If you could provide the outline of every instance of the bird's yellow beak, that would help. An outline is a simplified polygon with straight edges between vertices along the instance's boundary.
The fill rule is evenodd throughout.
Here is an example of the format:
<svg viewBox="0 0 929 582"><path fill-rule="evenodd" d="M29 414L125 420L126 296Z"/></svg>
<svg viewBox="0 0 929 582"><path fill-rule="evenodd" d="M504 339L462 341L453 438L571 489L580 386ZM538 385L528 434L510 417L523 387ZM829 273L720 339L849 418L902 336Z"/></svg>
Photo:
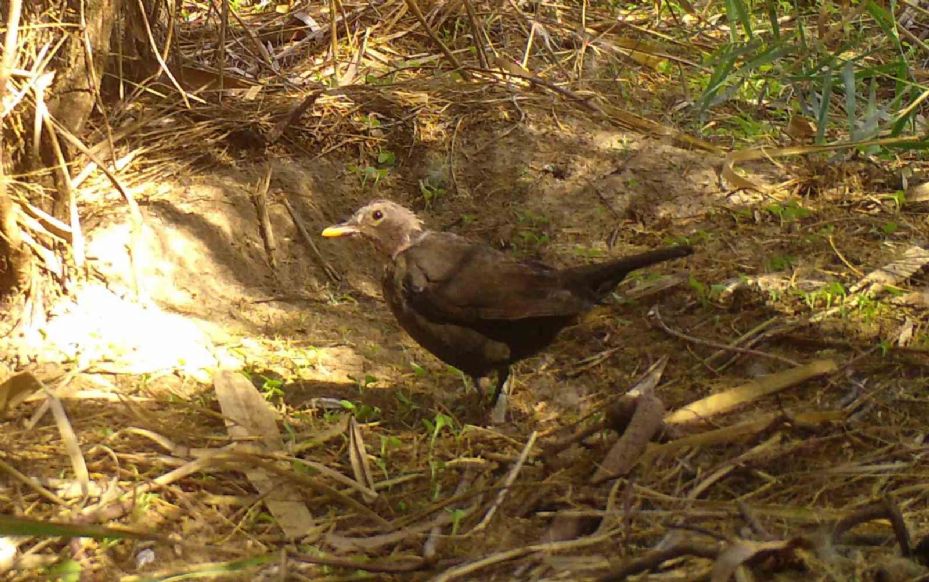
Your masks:
<svg viewBox="0 0 929 582"><path fill-rule="evenodd" d="M358 228L354 226L346 224L341 224L328 227L322 231L321 236L328 238L333 238L353 235L359 232Z"/></svg>

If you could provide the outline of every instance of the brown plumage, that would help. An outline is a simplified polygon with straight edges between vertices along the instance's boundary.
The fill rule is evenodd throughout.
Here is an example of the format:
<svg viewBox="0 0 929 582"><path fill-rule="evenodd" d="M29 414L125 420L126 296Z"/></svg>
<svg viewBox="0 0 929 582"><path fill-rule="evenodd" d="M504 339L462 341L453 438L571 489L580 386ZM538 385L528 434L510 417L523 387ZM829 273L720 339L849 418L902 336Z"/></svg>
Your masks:
<svg viewBox="0 0 929 582"><path fill-rule="evenodd" d="M376 200L361 208L347 222L325 229L322 234L327 237L361 235L372 241L378 250L389 258L382 281L384 297L401 327L417 342L440 359L470 375L478 388L480 378L497 371L498 379L493 399L497 399L513 363L535 354L550 345L561 330L606 297L629 272L660 262L689 255L693 252L690 246L676 246L595 264L561 269L522 262L500 251L453 234L424 229L422 221L411 211L391 201Z"/></svg>

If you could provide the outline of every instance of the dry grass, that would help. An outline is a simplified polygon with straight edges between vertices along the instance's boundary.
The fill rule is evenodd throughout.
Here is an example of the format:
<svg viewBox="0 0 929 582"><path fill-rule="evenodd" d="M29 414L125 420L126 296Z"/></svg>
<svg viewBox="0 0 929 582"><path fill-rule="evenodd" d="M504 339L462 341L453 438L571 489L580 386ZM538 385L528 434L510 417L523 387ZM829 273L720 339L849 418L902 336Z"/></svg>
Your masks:
<svg viewBox="0 0 929 582"><path fill-rule="evenodd" d="M255 311L249 333L218 316L214 322L233 331L221 343L266 397L283 435L281 451L232 446L212 387L182 374L108 374L104 362L77 358L34 373L57 395L47 415L38 416L44 393L5 412L0 469L0 511L50 521L125 526L159 535L153 540L18 536L18 563L5 578L23 581L78 565L92 579L157 579L194 573L224 579L344 579L362 577L409 579L616 579L655 568L674 578L723 580L745 567L761 578L914 579L926 575L926 398L925 275L918 255L875 288L868 276L928 237L923 202L898 196L900 173L918 177L926 168L918 154L902 153L891 159L813 153L779 168L765 159L744 164L763 192L722 191L714 176L730 143L691 138L697 115L687 118L688 84L674 85L659 63L681 65L681 74L707 73L699 60L727 37L699 16L699 33L684 39L678 19L645 10L617 15L601 3L422 3L388 0L355 4L332 1L340 16L333 29L327 6L302 7L302 14L242 9L223 31L206 3L189 2L173 22L182 69L140 85L110 77L106 95L125 95L106 117L116 148L104 157L128 161L113 172L150 218L157 201L181 206L196 197L184 181L241 171L250 197L272 167L266 202L282 214L268 217L282 250L305 246L278 201L291 200L311 235L367 197L390 196L424 210L430 224L508 246L511 252L560 264L687 239L700 249L691 261L662 270L688 273L667 288L648 291L649 275L621 288L622 302L595 311L545 355L521 365L509 425L486 428L483 405L461 391L459 378L399 335L373 289L374 264L355 249L320 248L295 257L310 273L299 287L289 258L274 270L258 260L238 262L243 302L230 310ZM813 360L831 359L836 368L697 423L667 427L623 476L594 486L590 480L616 440L611 406L662 355L669 358L654 392L668 410ZM314 519L304 536L288 541L246 472L258 468L295 487ZM114 191L112 179L95 172L78 189L82 212L93 223L124 212L127 198ZM340 169L297 197L275 162L284 158L313 169L320 160ZM349 430L348 414L357 419L377 497L366 500ZM225 243L247 255L244 232L220 205L215 211L234 225ZM11 371L23 367L20 337L2 342ZM86 143L109 143L104 119L94 118ZM288 305L286 314L259 311L262 293ZM741 112L734 106L713 110L711 123L726 124ZM55 237L31 230L39 246L53 249ZM484 40L482 51L468 49L476 35ZM592 426L576 443L565 439ZM768 135L762 145L787 145ZM20 202L40 196L23 189Z"/></svg>

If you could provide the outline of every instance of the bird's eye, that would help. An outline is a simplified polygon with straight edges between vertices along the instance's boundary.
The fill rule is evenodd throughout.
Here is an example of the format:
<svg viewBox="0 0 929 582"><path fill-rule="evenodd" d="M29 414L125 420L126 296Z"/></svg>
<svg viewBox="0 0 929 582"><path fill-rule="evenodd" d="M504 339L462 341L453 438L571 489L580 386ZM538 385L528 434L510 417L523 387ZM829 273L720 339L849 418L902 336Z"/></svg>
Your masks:
<svg viewBox="0 0 929 582"><path fill-rule="evenodd" d="M382 220L383 216L383 212L380 210L375 210L372 214L373 219L376 221Z"/></svg>

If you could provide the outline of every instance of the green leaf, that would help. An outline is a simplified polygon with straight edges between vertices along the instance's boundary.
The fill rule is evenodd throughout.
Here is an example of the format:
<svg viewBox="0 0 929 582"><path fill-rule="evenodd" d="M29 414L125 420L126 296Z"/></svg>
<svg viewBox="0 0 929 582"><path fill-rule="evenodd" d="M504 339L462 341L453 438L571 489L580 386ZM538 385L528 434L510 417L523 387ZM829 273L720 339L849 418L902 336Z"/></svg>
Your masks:
<svg viewBox="0 0 929 582"><path fill-rule="evenodd" d="M733 43L738 40L735 30L740 23L747 39L751 39L753 35L752 30L749 9L742 0L726 0L726 11L730 29L730 37Z"/></svg>
<svg viewBox="0 0 929 582"><path fill-rule="evenodd" d="M82 567L79 561L69 559L65 559L51 566L48 570L49 578L55 580L62 582L77 582L81 581Z"/></svg>
<svg viewBox="0 0 929 582"><path fill-rule="evenodd" d="M377 164L384 166L394 166L396 162L396 156L393 151L385 150L381 150L378 155L377 160Z"/></svg>
<svg viewBox="0 0 929 582"><path fill-rule="evenodd" d="M772 35L775 40L780 40L780 29L776 7L776 2L773 0L767 0L766 4L768 20L769 20L771 27Z"/></svg>

